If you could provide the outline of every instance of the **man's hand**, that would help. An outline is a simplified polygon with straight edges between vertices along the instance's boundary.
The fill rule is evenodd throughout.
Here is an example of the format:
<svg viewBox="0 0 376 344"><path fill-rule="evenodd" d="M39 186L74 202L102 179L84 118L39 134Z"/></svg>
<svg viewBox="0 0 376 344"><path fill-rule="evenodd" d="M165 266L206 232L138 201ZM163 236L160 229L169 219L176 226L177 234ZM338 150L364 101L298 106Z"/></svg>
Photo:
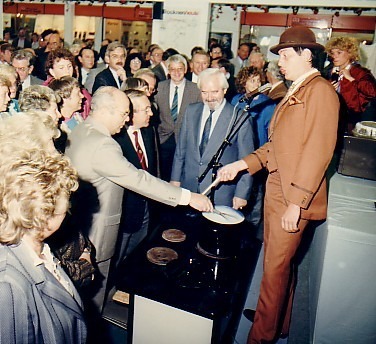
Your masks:
<svg viewBox="0 0 376 344"><path fill-rule="evenodd" d="M177 181L170 181L170 184L175 186L180 187L181 183Z"/></svg>
<svg viewBox="0 0 376 344"><path fill-rule="evenodd" d="M119 67L116 71L117 74L123 82L127 79L125 69L121 67Z"/></svg>
<svg viewBox="0 0 376 344"><path fill-rule="evenodd" d="M294 233L299 231L298 224L298 223L300 216L300 212L301 210L299 206L292 203L291 202L283 215L281 220L282 228L286 231L290 233Z"/></svg>
<svg viewBox="0 0 376 344"><path fill-rule="evenodd" d="M189 203L190 206L195 209L199 211L206 212L212 212L213 210L213 206L209 198L203 195L191 192L191 199Z"/></svg>
<svg viewBox="0 0 376 344"><path fill-rule="evenodd" d="M223 167L218 171L217 178L218 178L222 181L228 181L233 180L240 171L247 169L247 166L244 160L238 160Z"/></svg>
<svg viewBox="0 0 376 344"><path fill-rule="evenodd" d="M91 263L92 263L91 261L91 257L89 252L84 250L80 257L78 258L80 259L84 259Z"/></svg>
<svg viewBox="0 0 376 344"><path fill-rule="evenodd" d="M236 209L241 209L247 205L247 200L242 199L237 197L234 197L233 200L233 208Z"/></svg>

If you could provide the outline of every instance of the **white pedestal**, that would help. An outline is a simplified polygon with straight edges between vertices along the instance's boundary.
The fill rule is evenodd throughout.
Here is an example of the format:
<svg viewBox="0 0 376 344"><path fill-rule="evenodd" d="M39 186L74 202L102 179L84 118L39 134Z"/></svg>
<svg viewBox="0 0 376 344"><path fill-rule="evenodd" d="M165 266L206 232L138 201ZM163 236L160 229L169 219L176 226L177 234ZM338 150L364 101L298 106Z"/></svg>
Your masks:
<svg viewBox="0 0 376 344"><path fill-rule="evenodd" d="M324 224L317 228L311 250L312 258L311 262L310 281L311 328L313 329L313 344L372 344L376 343L376 210L375 206L376 196L376 182L357 178L343 176L336 173L330 181L329 196L328 218Z"/></svg>

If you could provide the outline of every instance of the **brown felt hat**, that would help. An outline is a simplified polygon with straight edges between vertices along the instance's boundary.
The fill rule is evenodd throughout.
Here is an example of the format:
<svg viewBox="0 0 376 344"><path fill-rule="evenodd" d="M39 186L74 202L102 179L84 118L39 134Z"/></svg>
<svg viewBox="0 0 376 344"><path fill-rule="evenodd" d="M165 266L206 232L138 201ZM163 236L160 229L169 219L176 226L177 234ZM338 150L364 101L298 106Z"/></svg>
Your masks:
<svg viewBox="0 0 376 344"><path fill-rule="evenodd" d="M284 31L280 37L279 44L270 48L270 51L275 54L278 54L278 51L285 48L293 47L300 47L317 50L324 50L324 46L320 44L316 43L316 38L314 33L309 28L302 26L294 26Z"/></svg>

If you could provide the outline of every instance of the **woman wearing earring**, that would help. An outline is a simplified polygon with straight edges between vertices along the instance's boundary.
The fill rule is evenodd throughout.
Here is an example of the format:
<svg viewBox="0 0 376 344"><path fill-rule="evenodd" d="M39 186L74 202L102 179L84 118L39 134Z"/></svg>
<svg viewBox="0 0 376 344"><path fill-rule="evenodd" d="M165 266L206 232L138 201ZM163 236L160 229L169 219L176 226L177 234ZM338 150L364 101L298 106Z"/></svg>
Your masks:
<svg viewBox="0 0 376 344"><path fill-rule="evenodd" d="M347 122L347 130L351 131L357 122L364 120L375 120L376 106L375 102L376 94L376 80L370 71L359 64L360 55L359 52L359 43L354 37L335 37L328 42L325 49L331 58L334 66L331 72L330 78L335 89L340 96L342 103L341 120ZM373 118L368 117L370 114Z"/></svg>
<svg viewBox="0 0 376 344"><path fill-rule="evenodd" d="M0 300L1 307L0 318L0 343L53 343L57 344L86 342L86 325L84 320L81 300L72 282L59 265L45 241L51 235L58 229L66 214L70 195L77 187L77 175L67 159L53 150L51 136L49 140L32 140L26 136L28 131L18 132L16 141L12 135L11 127L5 118L0 124L0 157L1 161L0 174ZM35 126L45 134L38 137L49 137L43 123L35 120Z"/></svg>

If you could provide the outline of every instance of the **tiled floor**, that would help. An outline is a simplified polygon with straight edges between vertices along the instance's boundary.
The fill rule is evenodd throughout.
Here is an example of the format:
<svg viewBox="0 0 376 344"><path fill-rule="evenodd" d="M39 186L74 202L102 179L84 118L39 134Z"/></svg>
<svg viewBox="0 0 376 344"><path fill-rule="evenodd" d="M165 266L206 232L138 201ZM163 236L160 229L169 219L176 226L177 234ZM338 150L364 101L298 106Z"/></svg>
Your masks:
<svg viewBox="0 0 376 344"><path fill-rule="evenodd" d="M289 337L285 339L280 339L277 344L311 344L309 316L309 282L308 278L309 272L309 265L310 263L308 249L313 236L313 229L307 229L298 254L298 262L300 263L298 269L298 278L293 308ZM244 308L255 309L257 302L262 273L263 250L261 250L259 258ZM242 315L239 325L234 344L245 344L252 323L243 316Z"/></svg>

